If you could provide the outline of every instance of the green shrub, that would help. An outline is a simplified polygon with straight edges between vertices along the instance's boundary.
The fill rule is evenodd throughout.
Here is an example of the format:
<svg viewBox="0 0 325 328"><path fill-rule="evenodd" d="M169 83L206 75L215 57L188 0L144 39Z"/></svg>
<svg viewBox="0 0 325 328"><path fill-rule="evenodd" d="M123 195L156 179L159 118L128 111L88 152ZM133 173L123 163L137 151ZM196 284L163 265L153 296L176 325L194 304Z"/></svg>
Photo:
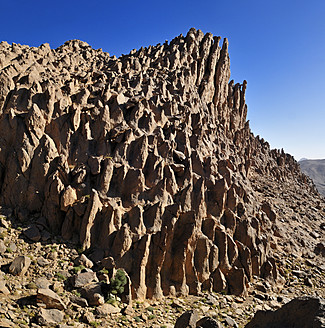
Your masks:
<svg viewBox="0 0 325 328"><path fill-rule="evenodd" d="M150 306L146 308L148 311L153 312L154 310L155 309L151 306Z"/></svg>
<svg viewBox="0 0 325 328"><path fill-rule="evenodd" d="M55 275L56 278L60 281L64 281L68 278L62 274L63 273L57 272Z"/></svg>
<svg viewBox="0 0 325 328"><path fill-rule="evenodd" d="M113 280L111 281L110 286L110 293L114 295L121 295L124 291L124 286L126 285L127 281L127 279L123 270L119 269L118 269Z"/></svg>
<svg viewBox="0 0 325 328"><path fill-rule="evenodd" d="M73 268L73 269L76 274L81 271L85 269L86 268L82 265L80 265Z"/></svg>

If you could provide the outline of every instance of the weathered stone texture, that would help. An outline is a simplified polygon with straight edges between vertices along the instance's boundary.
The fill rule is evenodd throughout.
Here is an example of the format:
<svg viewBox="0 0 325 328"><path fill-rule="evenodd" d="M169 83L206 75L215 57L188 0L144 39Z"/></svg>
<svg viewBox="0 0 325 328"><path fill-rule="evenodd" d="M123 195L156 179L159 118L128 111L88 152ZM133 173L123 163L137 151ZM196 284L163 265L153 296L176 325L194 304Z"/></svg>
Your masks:
<svg viewBox="0 0 325 328"><path fill-rule="evenodd" d="M67 240L77 238L84 249L99 250L103 257L112 258L115 266L125 269L131 281L132 296L158 298L170 294L198 294L203 287L218 291L228 291L240 295L245 294L247 284L254 274L276 279L277 273L266 235L260 231L268 229L266 218L272 226L278 216L270 204L260 204L255 198L250 179L252 173L271 176L280 181L285 180L294 173L298 182L308 182L291 155L275 150L270 150L268 143L252 134L246 119L247 108L245 101L246 80L241 84L230 81L230 65L227 39L219 46L220 38L191 29L185 37L181 35L168 43L132 51L118 58L92 48L84 42L73 40L52 51L47 44L38 48L0 43L0 52L3 59L0 63L0 204L15 208L19 217L26 218L28 213L43 213L52 232L59 233ZM96 304L102 302L88 297L88 302Z"/></svg>

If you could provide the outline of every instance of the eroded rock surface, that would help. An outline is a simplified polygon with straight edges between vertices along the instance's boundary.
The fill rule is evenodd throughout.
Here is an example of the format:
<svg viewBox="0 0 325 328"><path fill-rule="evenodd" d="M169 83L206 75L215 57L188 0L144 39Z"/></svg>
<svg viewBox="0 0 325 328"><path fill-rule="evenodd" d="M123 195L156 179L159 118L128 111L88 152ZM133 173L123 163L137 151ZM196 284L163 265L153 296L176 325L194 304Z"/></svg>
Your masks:
<svg viewBox="0 0 325 328"><path fill-rule="evenodd" d="M168 43L132 51L127 55L115 58L78 40L73 40L52 51L46 44L36 48L1 42L0 49L0 148L1 204L15 210L15 214L22 222L37 213L39 220L25 235L32 240L48 240L48 231L61 235L66 241L78 241L94 263L108 257L111 265L105 269L124 268L131 280L132 297L137 298L160 298L165 295L197 294L204 290L245 295L247 286L255 275L273 281L282 281L274 254L279 247L296 247L295 241L278 245L277 240L291 240L291 236L282 229L291 220L302 223L305 214L310 215L306 205L297 200L294 205L295 219L287 218L293 209L283 201L292 194L291 186L296 186L296 195L307 193L318 204L310 228L316 232L324 203L293 157L279 150L270 150L268 143L252 134L246 119L247 108L245 101L246 80L241 84L230 81L230 66L227 38L220 47L220 38L191 29L185 37L181 35ZM306 249L314 249L323 237L319 234L305 242ZM90 303L101 304L103 299L88 299ZM301 239L310 232L302 228ZM272 193L278 187L281 195ZM289 186L288 195L283 186Z"/></svg>

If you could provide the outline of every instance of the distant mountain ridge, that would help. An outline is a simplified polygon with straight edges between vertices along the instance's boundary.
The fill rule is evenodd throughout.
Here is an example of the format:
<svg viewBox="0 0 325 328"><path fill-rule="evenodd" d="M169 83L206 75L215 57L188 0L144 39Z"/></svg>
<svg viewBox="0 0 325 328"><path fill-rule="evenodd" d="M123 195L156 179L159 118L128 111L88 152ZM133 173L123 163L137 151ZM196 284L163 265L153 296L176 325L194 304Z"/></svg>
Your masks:
<svg viewBox="0 0 325 328"><path fill-rule="evenodd" d="M325 196L325 159L314 160L302 159L299 162L302 171L312 179L316 186L319 192L324 196Z"/></svg>

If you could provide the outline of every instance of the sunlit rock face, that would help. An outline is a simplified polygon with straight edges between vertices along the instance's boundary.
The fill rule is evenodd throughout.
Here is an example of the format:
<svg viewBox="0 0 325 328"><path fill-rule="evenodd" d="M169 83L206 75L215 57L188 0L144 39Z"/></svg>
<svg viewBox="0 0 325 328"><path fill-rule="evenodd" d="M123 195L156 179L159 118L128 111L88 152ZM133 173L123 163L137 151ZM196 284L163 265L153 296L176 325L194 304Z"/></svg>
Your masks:
<svg viewBox="0 0 325 328"><path fill-rule="evenodd" d="M1 42L0 47L0 146L1 205L12 207L20 220L28 220L37 213L46 218L47 229L68 241L76 241L97 260L105 259L113 265L125 269L131 280L133 298L160 298L166 295L198 294L202 290L226 291L238 295L245 295L248 284L255 275L274 281L281 280L274 255L274 231L282 212L264 192L265 181L293 184L318 196L291 156L276 150L270 150L268 143L252 134L246 120L247 108L245 101L246 80L241 84L230 80L230 65L227 39L220 45L221 38L191 28L185 37L180 35L168 43L132 51L118 58L92 48L85 42L72 40L53 50L46 44L36 48Z"/></svg>

